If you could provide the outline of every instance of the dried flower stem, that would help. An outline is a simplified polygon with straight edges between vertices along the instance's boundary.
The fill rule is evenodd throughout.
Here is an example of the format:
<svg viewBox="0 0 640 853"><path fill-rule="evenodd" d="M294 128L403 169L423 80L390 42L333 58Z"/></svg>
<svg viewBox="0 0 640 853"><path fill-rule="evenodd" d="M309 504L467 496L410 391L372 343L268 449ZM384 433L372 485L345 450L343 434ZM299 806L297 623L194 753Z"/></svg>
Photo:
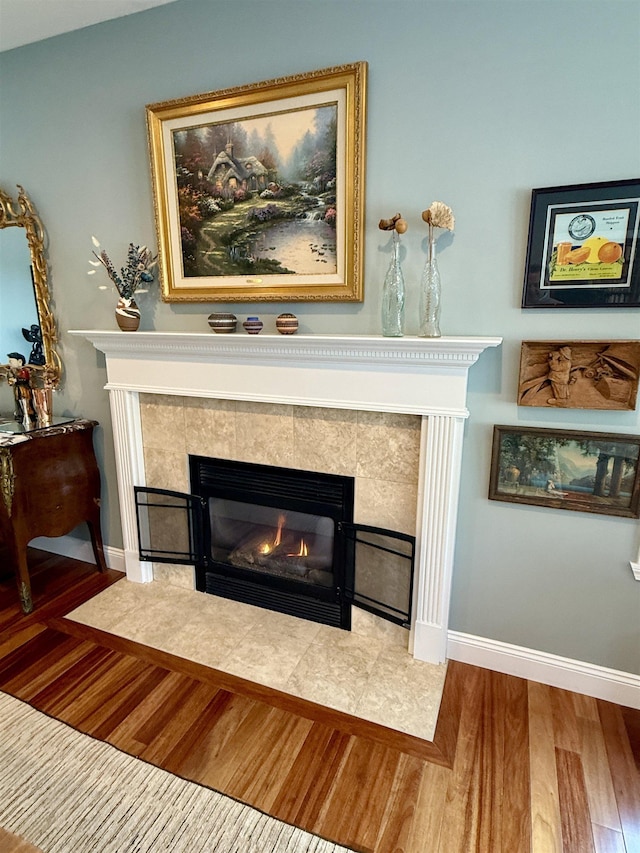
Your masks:
<svg viewBox="0 0 640 853"><path fill-rule="evenodd" d="M422 212L422 219L427 223L429 231L429 243L432 244L434 237L434 228L442 228L448 230L453 231L455 223L455 219L451 208L439 201L434 201L428 209Z"/></svg>

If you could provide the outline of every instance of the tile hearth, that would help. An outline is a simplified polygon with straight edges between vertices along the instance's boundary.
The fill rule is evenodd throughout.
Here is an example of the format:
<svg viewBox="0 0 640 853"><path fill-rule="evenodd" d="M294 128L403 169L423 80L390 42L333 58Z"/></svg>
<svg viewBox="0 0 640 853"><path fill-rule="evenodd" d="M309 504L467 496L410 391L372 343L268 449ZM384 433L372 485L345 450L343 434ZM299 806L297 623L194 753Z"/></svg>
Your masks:
<svg viewBox="0 0 640 853"><path fill-rule="evenodd" d="M161 582L142 584L121 580L69 614L67 618L149 646L427 740L433 739L447 667L415 660L407 651L407 631L354 607L353 628L350 632Z"/></svg>

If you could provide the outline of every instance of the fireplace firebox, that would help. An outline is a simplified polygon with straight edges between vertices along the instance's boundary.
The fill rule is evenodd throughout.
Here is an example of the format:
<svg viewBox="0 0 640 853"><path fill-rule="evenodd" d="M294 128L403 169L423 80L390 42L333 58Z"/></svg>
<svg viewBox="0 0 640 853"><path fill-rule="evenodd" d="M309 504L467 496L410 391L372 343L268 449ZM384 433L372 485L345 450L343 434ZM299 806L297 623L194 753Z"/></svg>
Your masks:
<svg viewBox="0 0 640 853"><path fill-rule="evenodd" d="M354 481L352 477L198 456L189 456L191 494L160 489L135 487L140 559L195 566L195 589L344 629L351 628L351 606L355 604L408 628L410 621L415 538L399 532L353 523Z"/></svg>

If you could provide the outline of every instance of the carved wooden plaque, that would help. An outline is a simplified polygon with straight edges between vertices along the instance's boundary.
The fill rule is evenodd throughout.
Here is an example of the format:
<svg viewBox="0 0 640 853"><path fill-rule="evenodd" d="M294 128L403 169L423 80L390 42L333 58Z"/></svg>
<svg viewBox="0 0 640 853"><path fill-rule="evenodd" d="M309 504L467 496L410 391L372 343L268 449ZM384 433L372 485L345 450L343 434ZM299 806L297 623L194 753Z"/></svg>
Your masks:
<svg viewBox="0 0 640 853"><path fill-rule="evenodd" d="M522 341L518 394L518 405L524 406L622 410L635 410L640 368L640 341L622 340L604 341Z"/></svg>

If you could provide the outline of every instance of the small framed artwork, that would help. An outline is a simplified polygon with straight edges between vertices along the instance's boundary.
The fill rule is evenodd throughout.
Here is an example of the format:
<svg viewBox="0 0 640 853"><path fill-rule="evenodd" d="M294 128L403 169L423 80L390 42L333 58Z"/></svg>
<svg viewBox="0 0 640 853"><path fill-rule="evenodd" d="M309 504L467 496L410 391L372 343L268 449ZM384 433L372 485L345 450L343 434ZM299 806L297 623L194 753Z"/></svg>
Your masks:
<svg viewBox="0 0 640 853"><path fill-rule="evenodd" d="M532 194L527 253L522 308L591 308L640 307L640 261L638 243L640 224L640 179L535 189Z"/></svg>
<svg viewBox="0 0 640 853"><path fill-rule="evenodd" d="M610 433L573 431L526 427L494 426L489 492L488 499L569 510L636 518L640 517L640 475L639 470L640 436Z"/></svg>
<svg viewBox="0 0 640 853"><path fill-rule="evenodd" d="M554 341L522 341L521 348L518 399L519 406L622 410L635 410L636 406L640 368L640 341L627 340L585 341L558 340Z"/></svg>
<svg viewBox="0 0 640 853"><path fill-rule="evenodd" d="M309 301L362 301L366 90L366 63L360 62L155 104L146 107L163 299L168 302Z"/></svg>

